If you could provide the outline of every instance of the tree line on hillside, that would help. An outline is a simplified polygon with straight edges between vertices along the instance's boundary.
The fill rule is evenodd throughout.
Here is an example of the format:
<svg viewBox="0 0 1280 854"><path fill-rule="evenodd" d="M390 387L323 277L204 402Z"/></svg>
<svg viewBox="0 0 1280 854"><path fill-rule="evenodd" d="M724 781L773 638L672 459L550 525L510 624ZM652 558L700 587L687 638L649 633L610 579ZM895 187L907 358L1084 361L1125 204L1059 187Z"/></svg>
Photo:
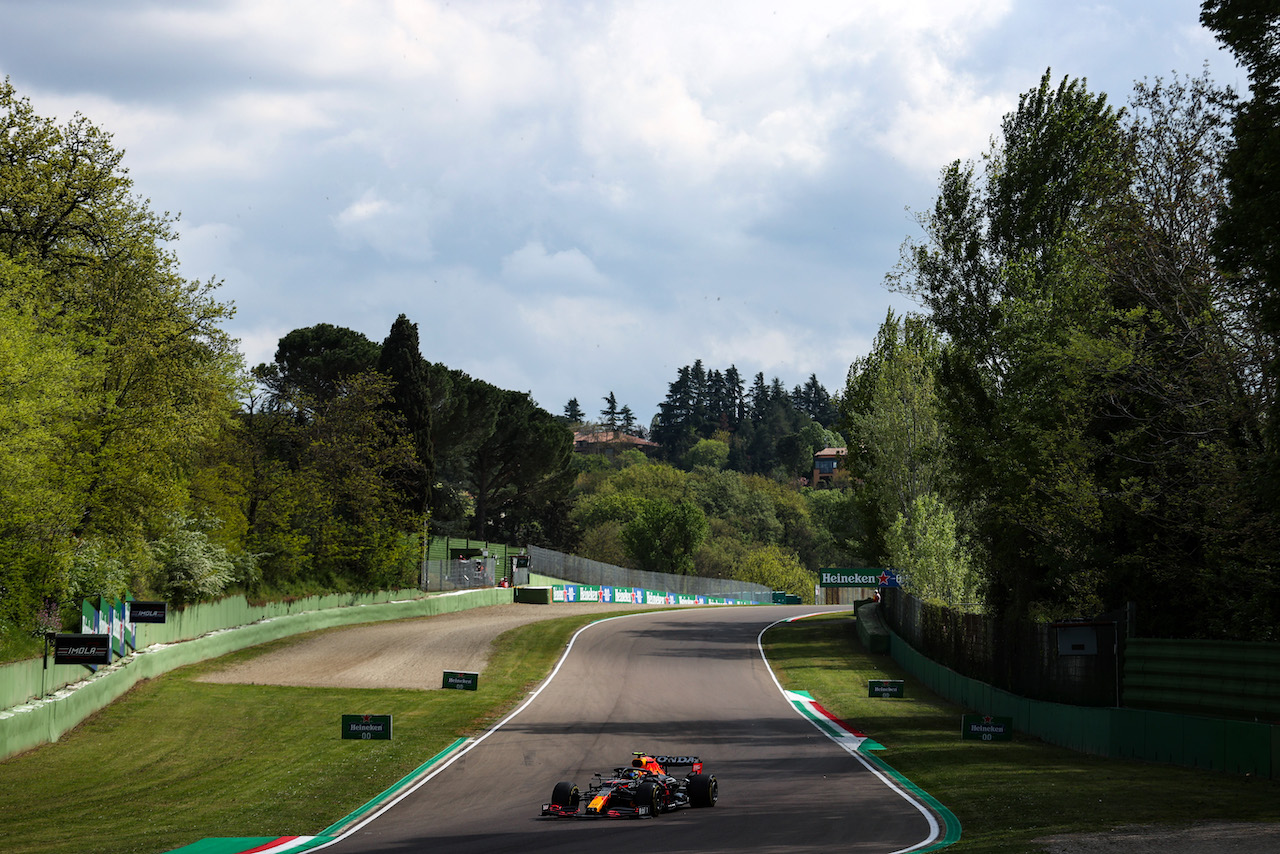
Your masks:
<svg viewBox="0 0 1280 854"><path fill-rule="evenodd" d="M257 596L392 587L414 583L425 536L443 534L574 550L583 538L577 483L593 464L575 459L570 428L530 399L423 358L416 325L402 314L379 344L352 330L324 323L285 334L272 362L246 371L235 343L221 328L234 309L216 298L219 282L183 280L169 245L177 238L175 220L137 196L110 136L80 115L61 125L39 116L6 79L0 90L0 627L39 633L72 619L81 597L135 594L182 602L213 597L234 589ZM651 527L628 532L628 564L695 571L670 549L683 532L686 552L701 548L699 517L681 505L673 516L656 504L645 515ZM619 427L628 423L628 409L617 407Z"/></svg>
<svg viewBox="0 0 1280 854"><path fill-rule="evenodd" d="M216 298L218 283L183 280L170 244L177 237L174 217L157 213L136 193L109 135L78 114L62 126L38 115L7 79L0 86L0 635L12 626L36 632L59 627L85 596L156 595L179 603L235 589L283 593L412 585L425 531L515 542L561 542L567 518L573 440L563 423L537 407L526 393L507 391L421 358L415 325L400 316L380 346L349 330L323 324L284 336L274 362L246 372L235 343L221 328L234 309Z"/></svg>
<svg viewBox="0 0 1280 854"><path fill-rule="evenodd" d="M526 393L505 390L422 357L416 325L400 314L380 346L353 330L326 324L295 330L281 339L274 362L253 370L259 389L242 415L245 442L253 461L246 521L249 547L262 554L263 574L274 588L304 578L333 584L346 577L374 587L409 581L420 543L407 535L422 532L507 542L554 544L563 539L567 493L573 482L571 434L560 421L537 406Z"/></svg>
<svg viewBox="0 0 1280 854"><path fill-rule="evenodd" d="M1275 183L1280 162L1280 65L1272 38L1280 13L1226 0L1205 4L1204 22L1226 40L1249 71L1254 97L1242 104L1204 75L1138 83L1127 109L1116 109L1079 79L1045 77L1021 97L981 162L954 162L944 170L935 206L919 217L925 238L908 242L890 285L918 299L924 314L887 318L871 353L853 365L841 404L852 444L851 465L868 492L870 550L905 571L922 594L953 602L977 602L998 618L1073 618L1136 603L1138 632L1148 636L1197 636L1275 640L1280 624L1280 516L1276 386L1280 300L1270 283L1277 268Z"/></svg>
<svg viewBox="0 0 1280 854"><path fill-rule="evenodd" d="M612 391L605 398L599 422L588 421L576 397L566 404L563 417L576 428L606 433L620 433L649 439L655 443L655 458L690 470L703 463L747 474L769 474L785 480L806 480L812 471L813 453L827 447L844 447L844 440L836 430L840 414L835 401L814 375L788 392L779 377L766 384L763 372L757 374L749 390L736 367L707 370L699 358L694 364L680 368L648 429L641 427L628 406L620 406Z"/></svg>
<svg viewBox="0 0 1280 854"><path fill-rule="evenodd" d="M1280 424L1275 391L1280 369L1280 296L1270 285L1280 268L1274 237L1280 169L1279 13L1234 0L1205 3L1203 17L1250 73L1251 97L1242 101L1204 76L1139 83L1124 110L1075 79L1046 76L1019 99L981 160L950 164L888 284L918 300L922 312L887 316L869 354L853 363L840 394L830 396L814 378L790 391L759 373L748 387L735 368L681 367L647 432L657 450L589 456L573 453L576 401L555 417L529 399L422 358L416 325L401 315L381 343L324 323L282 337L273 362L248 371L223 327L233 308L216 300L217 281L185 281L169 248L175 221L136 196L110 136L79 115L62 126L37 116L6 80L0 88L0 631L53 629L81 596L150 593L181 603L233 588L261 595L386 587L412 583L425 532L552 546L621 565L755 581L810 596L816 567L893 565L916 594L1008 619L1086 617L1135 602L1140 635L1275 640L1280 622ZM828 490L804 484L814 450L847 441L847 468ZM609 394L603 421L625 432L634 416Z"/></svg>

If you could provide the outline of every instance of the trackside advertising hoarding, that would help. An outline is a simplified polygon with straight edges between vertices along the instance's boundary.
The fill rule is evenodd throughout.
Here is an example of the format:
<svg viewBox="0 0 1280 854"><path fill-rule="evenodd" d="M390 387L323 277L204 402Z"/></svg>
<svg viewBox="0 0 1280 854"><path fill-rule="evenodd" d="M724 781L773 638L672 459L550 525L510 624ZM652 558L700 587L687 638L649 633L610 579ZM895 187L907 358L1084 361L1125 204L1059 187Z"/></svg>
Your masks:
<svg viewBox="0 0 1280 854"><path fill-rule="evenodd" d="M82 633L80 634L57 634L54 638L54 663L60 665L105 665L111 662L112 635L97 633Z"/></svg>
<svg viewBox="0 0 1280 854"><path fill-rule="evenodd" d="M392 715L341 715L341 739L374 740L392 740Z"/></svg>
<svg viewBox="0 0 1280 854"><path fill-rule="evenodd" d="M656 605L752 604L749 601L695 594L675 594L664 591L625 587L580 585L552 585L552 601L558 603L568 603L581 602Z"/></svg>
<svg viewBox="0 0 1280 854"><path fill-rule="evenodd" d="M825 568L820 570L820 579L819 588L862 588L885 587L899 587L898 578L892 570L871 568L855 569L843 569Z"/></svg>

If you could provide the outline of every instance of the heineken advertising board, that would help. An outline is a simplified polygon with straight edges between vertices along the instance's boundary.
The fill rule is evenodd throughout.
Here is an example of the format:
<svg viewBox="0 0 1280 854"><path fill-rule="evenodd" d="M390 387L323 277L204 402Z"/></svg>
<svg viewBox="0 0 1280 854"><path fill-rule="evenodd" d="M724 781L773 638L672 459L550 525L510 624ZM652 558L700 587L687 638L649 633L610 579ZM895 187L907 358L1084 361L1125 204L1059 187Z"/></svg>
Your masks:
<svg viewBox="0 0 1280 854"><path fill-rule="evenodd" d="M392 715L341 715L341 739L374 740L392 740Z"/></svg>
<svg viewBox="0 0 1280 854"><path fill-rule="evenodd" d="M868 698L887 697L901 698L905 696L905 684L904 680L868 680Z"/></svg>
<svg viewBox="0 0 1280 854"><path fill-rule="evenodd" d="M473 691L478 689L478 672L450 671L444 671L442 688L469 690Z"/></svg>
<svg viewBox="0 0 1280 854"><path fill-rule="evenodd" d="M892 570L868 568L860 569L842 569L824 568L820 571L820 588L859 588L882 587L900 587L896 574Z"/></svg>
<svg viewBox="0 0 1280 854"><path fill-rule="evenodd" d="M1010 741L1012 737L1012 717L976 715L962 715L962 740L999 741Z"/></svg>

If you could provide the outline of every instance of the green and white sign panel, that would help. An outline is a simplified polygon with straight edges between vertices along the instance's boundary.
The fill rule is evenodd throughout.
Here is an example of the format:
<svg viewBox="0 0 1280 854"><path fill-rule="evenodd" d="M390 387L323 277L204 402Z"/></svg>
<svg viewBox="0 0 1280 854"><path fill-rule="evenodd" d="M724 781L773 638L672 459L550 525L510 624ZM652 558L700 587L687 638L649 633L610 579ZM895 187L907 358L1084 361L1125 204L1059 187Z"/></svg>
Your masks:
<svg viewBox="0 0 1280 854"><path fill-rule="evenodd" d="M478 672L454 671L446 671L443 672L443 681L442 688L450 689L469 690L473 691L478 689Z"/></svg>
<svg viewBox="0 0 1280 854"><path fill-rule="evenodd" d="M371 740L392 740L392 715L341 715L342 739Z"/></svg>
<svg viewBox="0 0 1280 854"><path fill-rule="evenodd" d="M881 698L888 697L901 698L905 696L905 684L904 680L868 680L868 698Z"/></svg>
<svg viewBox="0 0 1280 854"><path fill-rule="evenodd" d="M976 715L962 715L962 740L997 741L1011 741L1013 728L1012 717Z"/></svg>

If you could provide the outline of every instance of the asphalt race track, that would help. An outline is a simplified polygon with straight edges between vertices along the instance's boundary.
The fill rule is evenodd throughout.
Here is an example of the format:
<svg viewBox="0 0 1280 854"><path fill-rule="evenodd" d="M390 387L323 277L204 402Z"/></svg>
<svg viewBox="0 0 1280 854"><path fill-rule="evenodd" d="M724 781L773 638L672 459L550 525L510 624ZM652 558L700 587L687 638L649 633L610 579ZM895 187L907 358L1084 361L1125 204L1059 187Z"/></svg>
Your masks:
<svg viewBox="0 0 1280 854"><path fill-rule="evenodd" d="M900 794L796 712L781 693L757 646L762 628L790 616L836 609L793 606L756 606L643 613L596 623L579 633L555 674L530 703L399 801L324 850L327 854L437 852L720 852L898 852L932 842L930 821L921 807ZM594 773L629 763L633 751L698 755L719 783L720 802L712 809L687 809L649 819L551 819L538 815L557 781L570 780L584 789Z"/></svg>

